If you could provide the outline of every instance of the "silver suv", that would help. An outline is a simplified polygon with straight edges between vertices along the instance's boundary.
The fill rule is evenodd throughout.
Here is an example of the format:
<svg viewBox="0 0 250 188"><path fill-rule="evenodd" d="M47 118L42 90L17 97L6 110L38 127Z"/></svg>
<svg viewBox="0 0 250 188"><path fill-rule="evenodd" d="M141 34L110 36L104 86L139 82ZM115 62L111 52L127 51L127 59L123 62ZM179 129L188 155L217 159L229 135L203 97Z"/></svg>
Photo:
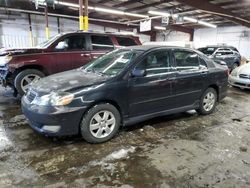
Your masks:
<svg viewBox="0 0 250 188"><path fill-rule="evenodd" d="M206 46L208 47L199 48L198 50L202 52L208 56L210 58L211 58L217 62L224 61L227 65L230 70L232 70L239 66L240 65L241 57L240 53L238 51L235 47L229 46Z"/></svg>

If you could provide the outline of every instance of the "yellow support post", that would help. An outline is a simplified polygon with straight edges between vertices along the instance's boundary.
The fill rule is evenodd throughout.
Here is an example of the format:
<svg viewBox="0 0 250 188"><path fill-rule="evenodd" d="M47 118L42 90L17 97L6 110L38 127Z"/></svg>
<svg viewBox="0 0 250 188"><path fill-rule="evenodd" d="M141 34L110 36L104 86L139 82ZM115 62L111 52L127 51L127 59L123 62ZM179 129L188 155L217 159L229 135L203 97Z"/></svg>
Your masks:
<svg viewBox="0 0 250 188"><path fill-rule="evenodd" d="M88 21L88 0L84 0L84 31L88 31L88 24L89 26Z"/></svg>
<svg viewBox="0 0 250 188"><path fill-rule="evenodd" d="M80 30L84 30L84 18L81 14L79 17L79 28Z"/></svg>
<svg viewBox="0 0 250 188"><path fill-rule="evenodd" d="M48 8L46 5L45 10L45 17L46 25L45 29L46 39L48 40L50 37L49 27L48 20Z"/></svg>
<svg viewBox="0 0 250 188"><path fill-rule="evenodd" d="M88 16L84 16L84 31L88 31L88 24L89 26L88 21Z"/></svg>
<svg viewBox="0 0 250 188"><path fill-rule="evenodd" d="M46 39L49 39L50 38L50 34L49 27L46 27L45 30L46 35Z"/></svg>

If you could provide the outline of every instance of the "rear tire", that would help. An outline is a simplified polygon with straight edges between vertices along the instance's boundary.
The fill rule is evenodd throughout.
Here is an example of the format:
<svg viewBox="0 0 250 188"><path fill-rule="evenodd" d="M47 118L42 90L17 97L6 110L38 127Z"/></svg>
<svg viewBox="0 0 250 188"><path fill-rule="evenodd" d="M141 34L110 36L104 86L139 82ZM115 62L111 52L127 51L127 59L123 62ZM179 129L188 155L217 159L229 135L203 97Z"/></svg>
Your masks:
<svg viewBox="0 0 250 188"><path fill-rule="evenodd" d="M108 103L101 103L91 108L83 117L82 121L80 125L82 137L88 142L91 143L100 143L105 142L109 140L116 135L118 131L121 124L121 117L119 111L112 105Z"/></svg>
<svg viewBox="0 0 250 188"><path fill-rule="evenodd" d="M35 81L45 76L45 74L38 70L34 69L26 69L17 74L14 81L14 85L19 95L23 96L28 88L28 85L33 81Z"/></svg>
<svg viewBox="0 0 250 188"><path fill-rule="evenodd" d="M201 98L200 103L199 109L195 110L200 114L205 115L211 114L214 110L216 106L217 101L217 97L218 95L216 90L215 89L210 87L210 88L207 89L203 94Z"/></svg>

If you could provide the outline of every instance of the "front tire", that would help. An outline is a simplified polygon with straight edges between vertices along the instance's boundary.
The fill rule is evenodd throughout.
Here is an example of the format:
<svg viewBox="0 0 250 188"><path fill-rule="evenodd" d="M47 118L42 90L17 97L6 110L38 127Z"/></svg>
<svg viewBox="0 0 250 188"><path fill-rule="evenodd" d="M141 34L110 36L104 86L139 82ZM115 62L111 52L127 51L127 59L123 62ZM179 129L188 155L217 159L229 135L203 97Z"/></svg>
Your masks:
<svg viewBox="0 0 250 188"><path fill-rule="evenodd" d="M19 95L23 96L28 88L28 85L32 82L38 80L43 77L45 76L45 74L38 70L34 69L27 69L18 73L14 81L14 85Z"/></svg>
<svg viewBox="0 0 250 188"><path fill-rule="evenodd" d="M197 111L199 114L206 115L211 114L214 110L216 106L217 101L217 97L218 95L215 89L210 87L210 88L207 89L203 94L201 98L200 103L199 109L197 109Z"/></svg>
<svg viewBox="0 0 250 188"><path fill-rule="evenodd" d="M103 103L95 106L90 109L84 116L80 125L82 137L88 142L91 143L101 143L110 140L118 131L121 124L121 117L119 111L112 105L108 103Z"/></svg>

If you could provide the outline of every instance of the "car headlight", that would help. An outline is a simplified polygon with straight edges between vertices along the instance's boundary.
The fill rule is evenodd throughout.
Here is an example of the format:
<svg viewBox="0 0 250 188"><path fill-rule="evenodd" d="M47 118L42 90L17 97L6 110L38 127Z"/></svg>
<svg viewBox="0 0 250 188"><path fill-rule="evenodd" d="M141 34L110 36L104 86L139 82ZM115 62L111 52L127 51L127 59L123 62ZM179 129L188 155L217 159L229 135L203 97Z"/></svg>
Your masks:
<svg viewBox="0 0 250 188"><path fill-rule="evenodd" d="M32 104L43 106L64 106L69 104L73 101L74 97L74 94L68 93L62 92L64 93L57 93L53 92L53 93L41 96L42 97L35 97L35 98L32 102Z"/></svg>
<svg viewBox="0 0 250 188"><path fill-rule="evenodd" d="M0 59L0 66L5 66L10 60L11 62L12 56L7 55L5 56L1 56Z"/></svg>

